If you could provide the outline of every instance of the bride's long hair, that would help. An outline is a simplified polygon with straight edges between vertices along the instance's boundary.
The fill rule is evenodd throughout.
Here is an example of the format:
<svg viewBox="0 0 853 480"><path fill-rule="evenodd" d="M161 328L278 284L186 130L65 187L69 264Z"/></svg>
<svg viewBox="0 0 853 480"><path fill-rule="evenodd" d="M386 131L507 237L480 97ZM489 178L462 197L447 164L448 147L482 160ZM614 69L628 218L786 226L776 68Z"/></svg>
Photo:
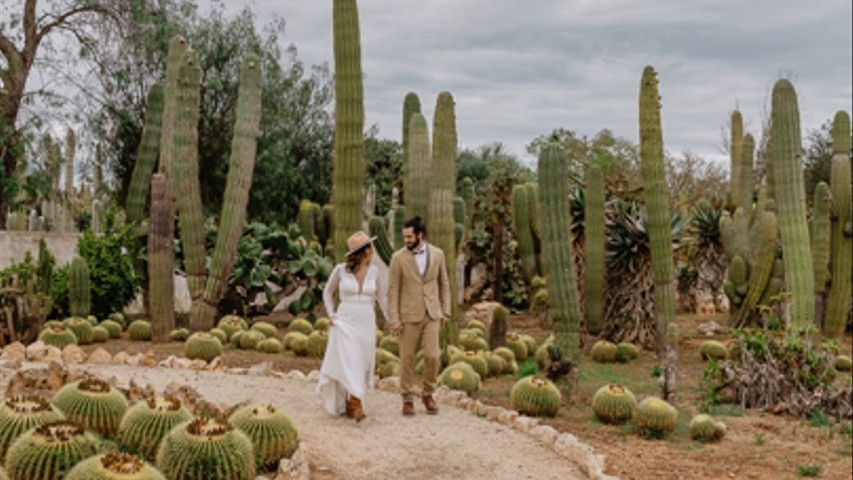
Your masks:
<svg viewBox="0 0 853 480"><path fill-rule="evenodd" d="M370 249L372 249L372 245L368 243L363 247L347 256L345 266L347 271L354 274L356 270L362 262L365 257Z"/></svg>

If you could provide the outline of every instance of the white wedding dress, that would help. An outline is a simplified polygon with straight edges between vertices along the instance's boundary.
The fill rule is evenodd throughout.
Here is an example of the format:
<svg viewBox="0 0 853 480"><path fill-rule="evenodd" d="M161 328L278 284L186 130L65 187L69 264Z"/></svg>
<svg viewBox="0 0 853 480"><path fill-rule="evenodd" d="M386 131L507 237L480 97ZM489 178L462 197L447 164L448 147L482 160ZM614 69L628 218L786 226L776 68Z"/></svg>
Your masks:
<svg viewBox="0 0 853 480"><path fill-rule="evenodd" d="M387 286L377 267L370 265L361 286L354 274L347 271L344 264L338 264L334 269L323 292L323 298L326 310L330 318L335 317L329 332L329 337L317 387L325 409L332 415L340 415L345 412L346 402L349 395L357 397L363 401L366 391L373 388L375 364L376 323L374 307L374 302L378 302L387 319ZM340 303L336 310L333 297L335 290L339 291Z"/></svg>

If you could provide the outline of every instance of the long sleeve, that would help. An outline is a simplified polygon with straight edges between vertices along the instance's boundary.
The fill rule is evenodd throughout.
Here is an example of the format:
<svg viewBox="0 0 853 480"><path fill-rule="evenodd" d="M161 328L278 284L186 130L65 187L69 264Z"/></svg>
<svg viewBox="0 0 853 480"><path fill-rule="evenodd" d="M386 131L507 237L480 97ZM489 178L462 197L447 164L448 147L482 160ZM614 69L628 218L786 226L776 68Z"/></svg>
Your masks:
<svg viewBox="0 0 853 480"><path fill-rule="evenodd" d="M451 305L451 288L448 274L446 266L446 262L444 257L445 253L442 251L440 262L440 269L438 281L439 285L440 298L442 307L442 311L445 317L450 318L452 314Z"/></svg>
<svg viewBox="0 0 853 480"><path fill-rule="evenodd" d="M334 303L334 294L339 285L343 266L339 264L333 270L329 278L323 291L323 300L327 315L331 318L332 316L336 314L336 309Z"/></svg>
<svg viewBox="0 0 853 480"><path fill-rule="evenodd" d="M390 318L389 313L388 289L386 280L384 279L381 271L377 271L376 280L376 300L388 324L392 324L393 323Z"/></svg>
<svg viewBox="0 0 853 480"><path fill-rule="evenodd" d="M386 306L388 310L386 317L390 325L395 325L400 323L400 290L402 282L402 272L400 266L399 255L394 255L391 260L389 275L389 282L387 300Z"/></svg>

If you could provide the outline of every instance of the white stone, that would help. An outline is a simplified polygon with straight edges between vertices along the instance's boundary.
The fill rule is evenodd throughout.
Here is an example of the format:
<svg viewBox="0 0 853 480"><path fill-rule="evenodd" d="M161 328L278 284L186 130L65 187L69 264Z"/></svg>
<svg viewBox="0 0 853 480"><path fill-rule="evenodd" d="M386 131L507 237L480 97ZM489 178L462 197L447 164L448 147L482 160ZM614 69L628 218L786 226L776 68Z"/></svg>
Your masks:
<svg viewBox="0 0 853 480"><path fill-rule="evenodd" d="M516 420L519 416L518 412L514 410L506 410L498 415L497 421L505 425L512 426L514 425Z"/></svg>
<svg viewBox="0 0 853 480"><path fill-rule="evenodd" d="M167 358L157 363L157 367L168 368L172 369L176 368L177 362L177 357L174 355L169 355Z"/></svg>
<svg viewBox="0 0 853 480"><path fill-rule="evenodd" d="M537 419L531 417L523 416L519 415L515 420L513 424L513 428L522 432L529 432L532 428L536 427L539 423Z"/></svg>
<svg viewBox="0 0 853 480"><path fill-rule="evenodd" d="M299 380L304 380L306 375L302 372L298 370L292 370L288 372L287 371L286 376L287 378Z"/></svg>
<svg viewBox="0 0 853 480"><path fill-rule="evenodd" d="M245 368L228 368L227 373L231 374L244 375L249 371Z"/></svg>
<svg viewBox="0 0 853 480"><path fill-rule="evenodd" d="M307 286L303 285L300 285L290 294L280 300L273 309L274 312L287 311L287 310L291 303L301 298L304 293L307 289Z"/></svg>
<svg viewBox="0 0 853 480"><path fill-rule="evenodd" d="M392 376L380 380L377 384L377 389L388 392L394 392L398 390L400 385L400 380L398 376Z"/></svg>
<svg viewBox="0 0 853 480"><path fill-rule="evenodd" d="M26 355L26 348L21 342L15 342L5 347L0 355L0 360L24 360Z"/></svg>
<svg viewBox="0 0 853 480"><path fill-rule="evenodd" d="M138 353L134 355L129 355L126 360L126 364L132 366L139 366L143 358L143 354L142 353Z"/></svg>
<svg viewBox="0 0 853 480"><path fill-rule="evenodd" d="M99 347L86 359L87 363L98 364L107 364L111 363L112 357L105 349Z"/></svg>
<svg viewBox="0 0 853 480"><path fill-rule="evenodd" d="M486 406L484 409L484 413L487 419L491 421L496 421L505 410L504 408L497 406Z"/></svg>
<svg viewBox="0 0 853 480"><path fill-rule="evenodd" d="M550 447L553 446L559 434L557 430L550 426L546 425L540 425L529 430L529 434L540 442Z"/></svg>
<svg viewBox="0 0 853 480"><path fill-rule="evenodd" d="M26 347L26 358L28 361L37 362L43 361L47 355L47 345L43 341L39 340Z"/></svg>
<svg viewBox="0 0 853 480"><path fill-rule="evenodd" d="M248 374L252 376L269 376L272 371L272 364L268 361L264 361L264 362L257 364L251 366L248 370Z"/></svg>
<svg viewBox="0 0 853 480"><path fill-rule="evenodd" d="M48 362L55 361L62 362L62 351L57 347L49 345L46 349L47 353L43 360L43 361Z"/></svg>
<svg viewBox="0 0 853 480"><path fill-rule="evenodd" d="M308 381L318 381L320 378L320 371L318 370L313 370L309 372L309 373L306 377L307 382Z"/></svg>
<svg viewBox="0 0 853 480"><path fill-rule="evenodd" d="M121 351L114 356L113 355L112 362L114 364L121 365L126 363L129 357L128 353L124 351Z"/></svg>
<svg viewBox="0 0 853 480"><path fill-rule="evenodd" d="M207 370L216 371L221 371L225 369L224 363L221 357L217 356L210 362L206 368Z"/></svg>
<svg viewBox="0 0 853 480"><path fill-rule="evenodd" d="M83 363L87 357L85 351L76 345L71 344L65 347L62 352L62 358L64 362L72 364Z"/></svg>

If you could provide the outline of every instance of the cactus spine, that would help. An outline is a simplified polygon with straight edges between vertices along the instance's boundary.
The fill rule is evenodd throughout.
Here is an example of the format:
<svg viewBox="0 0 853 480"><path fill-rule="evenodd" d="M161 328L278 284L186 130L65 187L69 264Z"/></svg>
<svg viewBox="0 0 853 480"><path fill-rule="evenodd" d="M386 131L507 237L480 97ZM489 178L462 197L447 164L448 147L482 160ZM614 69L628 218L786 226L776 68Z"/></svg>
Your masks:
<svg viewBox="0 0 853 480"><path fill-rule="evenodd" d="M831 192L834 215L832 219L831 234L831 287L824 328L825 335L840 338L843 334L853 292L853 196L851 191L850 126L850 117L845 111L838 111L835 116L832 130L834 151L831 167Z"/></svg>
<svg viewBox="0 0 853 480"><path fill-rule="evenodd" d="M164 87L160 84L154 84L149 90L147 96L144 126L126 200L126 218L129 223L135 223L142 220L146 201L149 191L151 176L156 165L161 134L163 109L164 105Z"/></svg>
<svg viewBox="0 0 853 480"><path fill-rule="evenodd" d="M571 243L567 180L568 162L562 147L552 144L542 148L538 162L539 193L541 208L541 222L544 259L548 266L549 273L547 285L548 295L552 309L556 343L577 369L579 357L579 324L580 314L578 302L578 295Z"/></svg>
<svg viewBox="0 0 853 480"><path fill-rule="evenodd" d="M171 246L173 239L173 218L170 214L166 192L166 177L160 173L151 175L151 208L148 229L149 312L157 341L164 341L166 337L174 327L173 255Z"/></svg>
<svg viewBox="0 0 853 480"><path fill-rule="evenodd" d="M177 101L174 114L173 153L174 183L180 230L180 235L190 297L195 301L200 298L204 290L206 277L206 258L204 218L199 181L198 152L198 131L200 94L199 89L201 70L196 64L196 56L194 51L188 49L184 54L178 71L177 86Z"/></svg>
<svg viewBox="0 0 853 480"><path fill-rule="evenodd" d="M654 282L655 300L654 298L657 336L657 353L663 371L660 381L663 398L671 402L674 397L676 388L677 349L674 332L668 332L671 323L674 328L675 312L670 214L668 203L669 196L667 189L663 161L663 147L657 74L651 66L647 66L643 71L640 96L640 137L641 171L643 180Z"/></svg>
<svg viewBox="0 0 853 480"><path fill-rule="evenodd" d="M360 40L358 14L356 0L334 0L333 5L335 112L334 160L333 179L335 257L343 259L347 251L346 240L351 233L361 228L364 178L365 172L363 142L363 93Z"/></svg>
<svg viewBox="0 0 853 480"><path fill-rule="evenodd" d="M415 113L410 121L409 142L408 176L406 186L406 213L408 217L420 216L427 222L427 217L431 183L430 174L432 161L427 123L425 117L419 113Z"/></svg>
<svg viewBox="0 0 853 480"><path fill-rule="evenodd" d="M772 126L773 150L772 155L776 205L780 215L779 220L785 266L785 285L787 290L792 293L790 312L792 326L802 329L812 324L814 319L814 279L806 219L805 187L800 159L802 147L797 98L793 85L788 80L780 79L774 86L772 96Z"/></svg>
<svg viewBox="0 0 853 480"><path fill-rule="evenodd" d="M518 244L518 251L524 271L525 276L528 280L533 278L536 274L536 262L534 249L532 232L530 226L531 221L530 216L530 208L528 204L528 193L526 185L517 185L513 187L512 198L512 215L515 238Z"/></svg>
<svg viewBox="0 0 853 480"><path fill-rule="evenodd" d="M217 237L212 258L212 264L204 293L200 301L194 302L190 317L190 326L192 330L208 330L213 327L217 306L222 296L243 230L246 216L246 208L254 170L261 113L261 60L256 54L247 54L241 66L239 87L229 166Z"/></svg>
<svg viewBox="0 0 853 480"><path fill-rule="evenodd" d="M415 92L408 92L404 98L402 116L402 155L403 165L402 172L404 180L404 195L405 203L408 203L408 197L405 193L411 185L410 180L409 162L410 162L409 150L410 144L410 124L412 116L417 113L421 113L421 106L419 98Z"/></svg>
<svg viewBox="0 0 853 480"><path fill-rule="evenodd" d="M453 96L448 92L441 92L437 98L434 116L432 161L431 170L431 187L428 213L431 243L442 249L449 279L451 296L451 317L448 324L449 338L454 344L457 336L458 304L456 294L456 272L455 225L453 211L453 201L455 194L457 135Z"/></svg>
<svg viewBox="0 0 853 480"><path fill-rule="evenodd" d="M88 266L85 260L80 257L75 257L72 261L69 274L69 292L70 312L73 317L86 317L90 314L91 304L90 276Z"/></svg>
<svg viewBox="0 0 853 480"><path fill-rule="evenodd" d="M605 245L606 239L604 207L605 195L602 170L598 166L592 165L587 169L586 184L585 222L586 258L586 289L585 293L586 309L586 323L587 331L592 334L598 334L602 328L604 315L604 289L606 272Z"/></svg>
<svg viewBox="0 0 853 480"><path fill-rule="evenodd" d="M737 110L732 112L730 122L730 143L729 148L730 152L730 194L731 202L735 207L739 206L741 187L740 185L741 179L740 171L742 163L743 149L743 121L741 113Z"/></svg>

